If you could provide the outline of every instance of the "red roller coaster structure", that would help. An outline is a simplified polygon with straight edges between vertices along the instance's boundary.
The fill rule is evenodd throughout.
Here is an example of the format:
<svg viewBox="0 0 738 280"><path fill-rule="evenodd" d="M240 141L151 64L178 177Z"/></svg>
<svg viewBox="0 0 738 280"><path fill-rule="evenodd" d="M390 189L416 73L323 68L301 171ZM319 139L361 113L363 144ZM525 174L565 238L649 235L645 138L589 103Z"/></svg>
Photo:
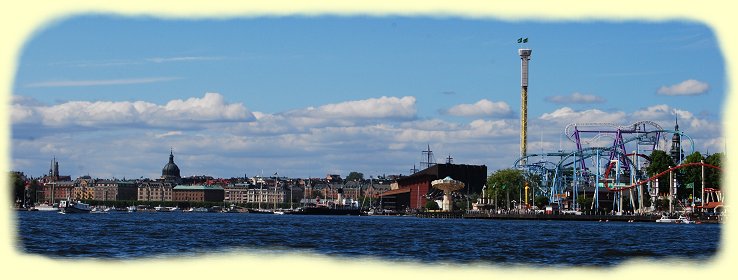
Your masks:
<svg viewBox="0 0 738 280"><path fill-rule="evenodd" d="M609 175L611 170L613 166L616 162L611 162L608 166L605 172L603 181L604 188L610 191L619 191L631 189L641 185L645 184L658 178L674 170L686 167L695 166L703 166L712 168L718 170L722 172L721 168L716 166L700 162L687 163L672 167L645 180L639 181L631 185L618 188L613 188L609 187L608 182Z"/></svg>

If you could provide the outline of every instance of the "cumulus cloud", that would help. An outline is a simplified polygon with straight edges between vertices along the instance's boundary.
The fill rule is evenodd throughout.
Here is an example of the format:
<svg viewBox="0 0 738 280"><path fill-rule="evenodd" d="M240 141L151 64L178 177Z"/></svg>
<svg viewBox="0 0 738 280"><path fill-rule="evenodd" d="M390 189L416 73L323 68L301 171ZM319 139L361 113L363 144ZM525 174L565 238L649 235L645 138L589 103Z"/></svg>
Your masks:
<svg viewBox="0 0 738 280"><path fill-rule="evenodd" d="M241 104L230 104L225 102L222 95L215 93L207 93L201 98L190 98L186 100L171 100L167 104L162 105L141 101L130 102L126 101L117 102L105 101L72 101L50 106L37 105L24 105L20 103L13 104L11 116L13 124L36 123L45 126L57 127L70 126L97 127L112 125L120 125L162 127L176 127L191 126L195 123L220 122L245 122L254 120L254 116Z"/></svg>
<svg viewBox="0 0 738 280"><path fill-rule="evenodd" d="M462 116L466 117L475 116L482 116L507 115L511 113L510 106L506 103L501 101L499 102L495 102L485 99L483 99L473 104L462 104L456 105L442 112L442 113L455 116Z"/></svg>
<svg viewBox="0 0 738 280"><path fill-rule="evenodd" d="M313 107L309 107L303 110L293 111L287 114L294 116L301 116L315 118L327 118L336 119L340 118L359 119L411 119L415 117L416 113L415 105L416 101L415 97L407 96L400 98L383 96L379 98L374 98L324 105L317 108Z"/></svg>
<svg viewBox="0 0 738 280"><path fill-rule="evenodd" d="M287 126L300 130L308 129L312 127L329 126L352 126L361 123L368 123L380 121L408 121L416 118L416 99L411 96L400 97L384 97L358 100L323 105L318 107L308 107L303 109L293 110L285 113L267 114L259 112L254 113L255 118L260 122L244 128L252 129L260 131L267 131L284 130ZM269 124L270 128L261 127L263 124Z"/></svg>
<svg viewBox="0 0 738 280"><path fill-rule="evenodd" d="M689 79L677 84L669 86L661 86L657 91L658 94L675 96L686 95L698 95L706 93L709 89L709 84L693 79Z"/></svg>
<svg viewBox="0 0 738 280"><path fill-rule="evenodd" d="M608 112L597 109L592 109L577 111L569 107L562 107L550 113L544 113L539 118L540 120L551 121L562 124L569 123L585 123L592 122L592 120L597 120L597 122L614 123L619 123L626 118L626 113L621 111Z"/></svg>
<svg viewBox="0 0 738 280"><path fill-rule="evenodd" d="M546 101L558 104L569 104L574 103L583 104L600 103L604 103L606 100L602 97L594 95L587 94L583 94L578 92L575 92L569 95L549 96L545 98Z"/></svg>

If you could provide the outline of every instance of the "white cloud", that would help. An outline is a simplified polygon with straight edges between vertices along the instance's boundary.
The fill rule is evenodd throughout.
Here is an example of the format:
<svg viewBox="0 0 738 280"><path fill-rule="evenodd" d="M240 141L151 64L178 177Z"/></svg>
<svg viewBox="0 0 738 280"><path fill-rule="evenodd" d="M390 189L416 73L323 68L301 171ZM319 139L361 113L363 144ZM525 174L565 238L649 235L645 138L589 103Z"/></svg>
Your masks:
<svg viewBox="0 0 738 280"><path fill-rule="evenodd" d="M220 122L246 122L254 120L253 115L241 104L229 104L225 102L222 95L215 93L207 93L201 98L190 98L186 100L173 100L162 106L152 103L141 101L130 102L126 101L117 102L103 101L72 101L50 106L29 106L18 104L13 104L11 117L14 124L31 123L38 123L45 126L58 127L72 126L97 127L112 125L118 125L160 127L196 127L197 123Z"/></svg>
<svg viewBox="0 0 738 280"><path fill-rule="evenodd" d="M607 112L597 109L592 109L580 111L576 111L569 107L562 107L550 113L544 113L539 119L547 121L552 121L560 124L573 123L590 123L595 121L599 123L620 123L626 118L626 113L621 111L611 112Z"/></svg>
<svg viewBox="0 0 738 280"><path fill-rule="evenodd" d="M546 101L558 104L566 104L575 103L584 104L599 103L603 103L607 101L604 98L599 96L587 94L583 94L578 92L575 92L569 95L559 96L549 96L545 98Z"/></svg>
<svg viewBox="0 0 738 280"><path fill-rule="evenodd" d="M169 131L165 133L157 134L154 136L157 138L162 138L166 137L182 135L183 134L182 131Z"/></svg>
<svg viewBox="0 0 738 280"><path fill-rule="evenodd" d="M709 84L693 79L689 79L677 84L669 86L661 86L657 91L658 94L675 96L680 95L698 95L706 93L709 89Z"/></svg>
<svg viewBox="0 0 738 280"><path fill-rule="evenodd" d="M288 112L287 115L294 117L301 117L319 119L341 119L345 118L352 119L410 119L415 118L416 112L415 105L416 101L415 97L407 96L401 98L384 96L379 98L374 98L324 105L317 108L309 107L303 110Z"/></svg>
<svg viewBox="0 0 738 280"><path fill-rule="evenodd" d="M473 104L462 104L456 105L443 112L443 113L455 116L463 116L467 117L472 116L480 116L507 115L511 113L510 106L506 103L501 101L499 102L495 102L485 99L483 99Z"/></svg>

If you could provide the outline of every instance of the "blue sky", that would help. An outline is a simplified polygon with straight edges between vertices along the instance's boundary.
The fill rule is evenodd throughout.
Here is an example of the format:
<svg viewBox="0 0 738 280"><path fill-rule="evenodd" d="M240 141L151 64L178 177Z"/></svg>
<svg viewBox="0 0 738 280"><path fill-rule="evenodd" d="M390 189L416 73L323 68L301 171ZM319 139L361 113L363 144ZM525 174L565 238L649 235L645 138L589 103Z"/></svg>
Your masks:
<svg viewBox="0 0 738 280"><path fill-rule="evenodd" d="M573 146L560 136L568 123L611 122L625 125L641 120L652 120L670 129L677 113L681 128L694 139L697 151L719 152L724 148L720 124L725 91L724 61L711 28L695 22L611 22L607 21L521 22L432 17L257 17L222 20L176 20L98 15L69 18L38 30L23 48L13 89L12 128L12 167L37 177L47 170L52 155L59 159L63 174L121 178L158 177L172 146L183 175L241 176L261 173L301 177L358 171L369 175L406 173L421 160L421 151L429 144L440 161L450 154L456 163L486 164L491 171L510 166L518 156L520 104L520 60L516 50L522 46L531 48L529 99L529 151L552 151ZM518 37L529 37L529 44L516 44Z"/></svg>

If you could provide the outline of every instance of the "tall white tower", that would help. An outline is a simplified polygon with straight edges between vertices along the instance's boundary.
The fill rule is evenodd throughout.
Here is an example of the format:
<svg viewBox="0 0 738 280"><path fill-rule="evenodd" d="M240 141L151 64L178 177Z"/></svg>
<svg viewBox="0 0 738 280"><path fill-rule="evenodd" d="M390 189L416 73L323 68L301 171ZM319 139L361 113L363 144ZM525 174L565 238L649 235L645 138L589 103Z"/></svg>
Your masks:
<svg viewBox="0 0 738 280"><path fill-rule="evenodd" d="M527 102L528 80L528 62L530 58L532 51L531 49L519 49L518 52L520 56L521 60L521 124L520 147L520 157L522 158L527 155ZM522 164L526 164L526 158L521 161Z"/></svg>

